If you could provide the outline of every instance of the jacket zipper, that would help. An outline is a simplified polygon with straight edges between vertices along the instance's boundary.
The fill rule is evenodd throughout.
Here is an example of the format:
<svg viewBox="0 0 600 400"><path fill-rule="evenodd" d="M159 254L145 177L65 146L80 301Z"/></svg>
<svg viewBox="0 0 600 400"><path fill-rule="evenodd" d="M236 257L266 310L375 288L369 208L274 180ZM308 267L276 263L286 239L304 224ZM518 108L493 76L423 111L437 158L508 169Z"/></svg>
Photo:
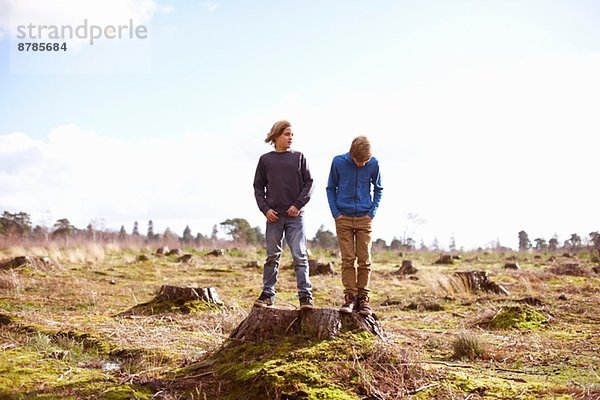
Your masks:
<svg viewBox="0 0 600 400"><path fill-rule="evenodd" d="M355 212L354 216L356 217L357 211L357 182L358 168L355 164L355 193L354 198Z"/></svg>

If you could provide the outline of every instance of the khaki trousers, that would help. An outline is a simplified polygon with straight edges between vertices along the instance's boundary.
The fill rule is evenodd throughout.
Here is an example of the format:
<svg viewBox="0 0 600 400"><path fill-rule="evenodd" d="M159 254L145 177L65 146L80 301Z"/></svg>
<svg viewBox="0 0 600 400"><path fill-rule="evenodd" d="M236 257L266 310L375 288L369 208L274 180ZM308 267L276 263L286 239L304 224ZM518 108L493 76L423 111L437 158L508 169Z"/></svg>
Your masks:
<svg viewBox="0 0 600 400"><path fill-rule="evenodd" d="M335 220L337 237L342 259L342 283L344 287L344 294L349 294L363 296L368 296L370 292L369 286L371 269L372 219L368 216L357 217L343 216ZM358 260L358 269L355 265L355 260Z"/></svg>

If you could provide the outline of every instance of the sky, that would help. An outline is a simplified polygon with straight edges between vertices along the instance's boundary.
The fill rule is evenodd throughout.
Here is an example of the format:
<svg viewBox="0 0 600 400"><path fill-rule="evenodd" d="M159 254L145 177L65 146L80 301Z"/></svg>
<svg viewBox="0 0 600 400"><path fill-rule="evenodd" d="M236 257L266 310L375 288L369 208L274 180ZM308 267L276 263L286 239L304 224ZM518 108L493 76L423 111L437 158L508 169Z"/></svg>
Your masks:
<svg viewBox="0 0 600 400"><path fill-rule="evenodd" d="M517 249L519 231L525 230L531 239L557 236L562 243L574 232L583 238L600 228L597 151L600 131L600 3L591 0L463 1L297 1L29 0L0 0L0 211L30 212L33 223L49 226L64 217L82 229L90 223L108 229L131 228L137 220L143 233L151 219L156 233L169 228L180 235L188 224L194 233L210 234L213 226L229 218L243 218L264 229L265 219L255 204L252 183L258 157L272 149L263 141L275 120L290 119L295 133L293 148L305 154L315 181L314 195L305 210L307 237L312 238L320 226L335 230L324 192L332 156L347 152L354 136L368 135L382 171L383 198L374 223L374 238L410 237L429 246L436 240L445 248L453 236L459 248L471 249L496 243ZM45 37L41 42L67 43L67 51L18 51L19 44L39 41L29 36L19 37L19 26L84 26L144 26L146 37L98 38L90 45L90 30L85 37Z"/></svg>

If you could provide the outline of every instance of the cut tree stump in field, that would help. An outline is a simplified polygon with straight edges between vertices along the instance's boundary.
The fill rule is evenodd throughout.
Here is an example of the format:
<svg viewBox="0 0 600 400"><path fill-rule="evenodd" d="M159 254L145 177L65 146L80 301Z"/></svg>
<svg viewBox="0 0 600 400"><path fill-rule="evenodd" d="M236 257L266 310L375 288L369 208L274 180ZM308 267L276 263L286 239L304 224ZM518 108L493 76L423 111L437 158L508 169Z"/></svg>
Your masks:
<svg viewBox="0 0 600 400"><path fill-rule="evenodd" d="M437 261L435 261L435 264L445 264L447 265L454 264L454 260L452 256L453 255L449 255L445 254L447 255L441 255Z"/></svg>
<svg viewBox="0 0 600 400"><path fill-rule="evenodd" d="M335 275L335 271L333 267L333 263L331 262L324 263L324 262L317 260L309 260L309 276L320 275Z"/></svg>
<svg viewBox="0 0 600 400"><path fill-rule="evenodd" d="M508 262L504 264L504 269L508 269L519 270L520 268L518 262Z"/></svg>
<svg viewBox="0 0 600 400"><path fill-rule="evenodd" d="M164 255L168 253L169 251L169 250L168 246L162 246L157 249L155 253L157 255Z"/></svg>
<svg viewBox="0 0 600 400"><path fill-rule="evenodd" d="M62 266L57 262L53 260L48 257L24 256L19 256L11 259L0 262L0 270L7 270L20 268L27 267L32 267L38 269L45 270L54 269L52 268L62 269Z"/></svg>
<svg viewBox="0 0 600 400"><path fill-rule="evenodd" d="M531 306L541 307L544 306L544 303L539 299L535 297L527 297L517 300L517 302L523 303L527 304Z"/></svg>
<svg viewBox="0 0 600 400"><path fill-rule="evenodd" d="M188 313L200 310L210 309L216 306L223 306L224 304L218 296L215 288L181 287L175 286L163 285L156 296L150 301L137 305L116 315L119 316L142 315L152 315L173 312L179 312Z"/></svg>
<svg viewBox="0 0 600 400"><path fill-rule="evenodd" d="M260 268L261 266L259 262L257 261L251 261L242 266L244 267L242 268Z"/></svg>
<svg viewBox="0 0 600 400"><path fill-rule="evenodd" d="M410 275L418 273L418 269L414 267L413 262L412 260L403 260L402 263L401 267L395 272L395 274L400 275Z"/></svg>
<svg viewBox="0 0 600 400"><path fill-rule="evenodd" d="M509 292L502 286L491 281L486 271L458 271L453 274L453 279L451 282L471 292L481 291L482 290L504 295L509 295Z"/></svg>
<svg viewBox="0 0 600 400"><path fill-rule="evenodd" d="M189 287L182 287L166 285L162 285L154 300L157 301L194 301L198 300L210 303L221 305L223 304L218 295L215 288L211 287L207 288Z"/></svg>
<svg viewBox="0 0 600 400"><path fill-rule="evenodd" d="M193 257L193 255L191 254L185 254L183 255L177 259L178 262L183 263L189 263L192 261Z"/></svg>
<svg viewBox="0 0 600 400"><path fill-rule="evenodd" d="M223 256L225 253L223 249L215 249L205 255L210 256L217 256L215 257Z"/></svg>
<svg viewBox="0 0 600 400"><path fill-rule="evenodd" d="M280 336L300 334L317 339L328 339L349 331L367 331L383 339L386 338L375 316L364 316L357 313L345 314L333 309L321 308L310 310L293 310L268 307L254 307L250 313L230 335L230 339L238 341L253 341L257 342Z"/></svg>

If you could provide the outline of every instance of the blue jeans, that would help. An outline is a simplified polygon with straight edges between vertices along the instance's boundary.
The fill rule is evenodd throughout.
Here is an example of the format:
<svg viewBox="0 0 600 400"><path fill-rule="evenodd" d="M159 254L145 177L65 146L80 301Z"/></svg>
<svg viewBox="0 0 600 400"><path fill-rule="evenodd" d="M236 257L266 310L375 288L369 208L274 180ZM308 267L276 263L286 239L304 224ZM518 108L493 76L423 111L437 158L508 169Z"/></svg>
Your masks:
<svg viewBox="0 0 600 400"><path fill-rule="evenodd" d="M299 298L312 298L312 287L309 277L309 270L306 246L306 238L304 226L304 214L302 211L298 217L291 217L285 214L280 213L278 221L274 223L267 221L266 228L266 246L267 258L264 265L263 278L263 293L274 297L276 293L275 287L276 286L284 236L291 250L296 278Z"/></svg>

